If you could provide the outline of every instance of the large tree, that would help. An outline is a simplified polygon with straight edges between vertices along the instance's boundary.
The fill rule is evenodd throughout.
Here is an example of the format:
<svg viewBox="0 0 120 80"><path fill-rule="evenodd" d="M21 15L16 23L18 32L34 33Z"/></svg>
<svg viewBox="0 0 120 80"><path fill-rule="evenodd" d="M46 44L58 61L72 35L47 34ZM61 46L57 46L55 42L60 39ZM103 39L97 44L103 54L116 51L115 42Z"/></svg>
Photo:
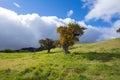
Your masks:
<svg viewBox="0 0 120 80"><path fill-rule="evenodd" d="M43 39L39 40L39 42L41 46L41 48L46 49L48 50L48 54L49 53L51 49L55 47L54 45L54 41L52 39L46 38L45 40Z"/></svg>
<svg viewBox="0 0 120 80"><path fill-rule="evenodd" d="M84 31L86 28L79 25L80 24L74 23L70 23L66 26L59 26L57 29L57 33L61 34L60 35L60 40L59 41L61 42L59 42L62 47L63 51L63 52L68 53L69 53L68 49L70 45L71 47L75 42L79 41L79 36L83 35L84 33Z"/></svg>

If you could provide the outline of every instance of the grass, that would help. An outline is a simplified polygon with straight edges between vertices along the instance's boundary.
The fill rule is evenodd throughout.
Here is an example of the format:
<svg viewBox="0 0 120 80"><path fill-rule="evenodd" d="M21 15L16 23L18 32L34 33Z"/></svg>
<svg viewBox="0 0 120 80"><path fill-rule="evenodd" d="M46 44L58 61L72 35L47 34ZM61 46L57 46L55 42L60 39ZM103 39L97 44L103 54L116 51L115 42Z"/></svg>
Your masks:
<svg viewBox="0 0 120 80"><path fill-rule="evenodd" d="M51 53L48 54L47 51L36 52L32 53L0 53L0 80L119 80L120 78L120 44L120 38L116 39L97 43L83 44L77 44L71 47L70 48L70 54L66 54L62 53L60 48L56 48L51 50Z"/></svg>

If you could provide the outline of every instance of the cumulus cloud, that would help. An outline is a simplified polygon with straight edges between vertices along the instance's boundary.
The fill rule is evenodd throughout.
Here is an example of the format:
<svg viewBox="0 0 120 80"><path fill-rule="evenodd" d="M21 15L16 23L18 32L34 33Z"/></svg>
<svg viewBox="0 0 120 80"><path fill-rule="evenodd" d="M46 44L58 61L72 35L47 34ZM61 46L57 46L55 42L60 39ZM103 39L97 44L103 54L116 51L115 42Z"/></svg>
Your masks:
<svg viewBox="0 0 120 80"><path fill-rule="evenodd" d="M73 10L69 10L67 13L68 18L69 17L74 13Z"/></svg>
<svg viewBox="0 0 120 80"><path fill-rule="evenodd" d="M115 22L114 23L112 26L108 27L99 27L90 25L86 25L83 21L79 21L78 23L83 26L86 26L87 28L87 30L86 30L84 35L80 37L82 43L85 42L97 42L105 40L107 40L115 38L120 38L120 37L119 33L116 33L116 31L120 26L120 20L118 20Z"/></svg>
<svg viewBox="0 0 120 80"><path fill-rule="evenodd" d="M13 5L17 7L18 8L22 7L18 4L19 3L14 2L13 1Z"/></svg>
<svg viewBox="0 0 120 80"><path fill-rule="evenodd" d="M111 20L111 18L115 17L120 18L120 7L119 6L120 0L83 0L83 2L87 2L82 6L85 7L90 7L90 11L88 13L85 17L86 22L87 21L93 19L97 20L100 19L105 20L103 21L110 22Z"/></svg>
<svg viewBox="0 0 120 80"><path fill-rule="evenodd" d="M37 14L33 14L19 15L15 12L4 8L0 7L0 26L1 24L0 29L0 49L8 48L17 49L24 47L37 47L39 46L38 41L40 39L47 38L45 37L56 39L58 37L56 33L56 30L57 26L62 25L64 25L70 22L73 22L74 20L69 18L63 19L58 18L55 16L40 16Z"/></svg>
<svg viewBox="0 0 120 80"><path fill-rule="evenodd" d="M111 28L99 28L99 29L102 34L97 40L98 41L107 40L112 39L118 37L120 38L120 34L118 33L116 33L116 31L119 27L120 29L120 20L118 20L115 22L114 23Z"/></svg>
<svg viewBox="0 0 120 80"><path fill-rule="evenodd" d="M120 24L120 20L116 21L112 27L110 28L100 28L94 27L90 25L87 25L83 22L85 21L75 21L74 19L68 18L62 19L55 16L40 16L37 14L36 13L32 14L19 15L15 12L4 8L0 7L0 49L10 48L13 49L19 49L25 47L39 47L38 41L39 39L43 39L47 37L50 38L54 39L58 39L58 35L56 33L56 28L61 25L66 25L70 22L76 22L83 26L86 26L88 28L85 33L86 34L81 37L80 36L81 42L92 42L104 40L113 38L120 37L118 34L118 33L115 32L117 28L118 28Z"/></svg>

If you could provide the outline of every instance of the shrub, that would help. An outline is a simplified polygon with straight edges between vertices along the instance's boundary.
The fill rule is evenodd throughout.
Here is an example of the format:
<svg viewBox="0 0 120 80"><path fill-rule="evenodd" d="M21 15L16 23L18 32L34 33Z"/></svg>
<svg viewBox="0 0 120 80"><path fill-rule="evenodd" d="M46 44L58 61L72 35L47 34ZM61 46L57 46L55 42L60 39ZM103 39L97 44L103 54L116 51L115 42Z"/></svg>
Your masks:
<svg viewBox="0 0 120 80"><path fill-rule="evenodd" d="M6 48L3 52L10 53L14 51L8 48Z"/></svg>

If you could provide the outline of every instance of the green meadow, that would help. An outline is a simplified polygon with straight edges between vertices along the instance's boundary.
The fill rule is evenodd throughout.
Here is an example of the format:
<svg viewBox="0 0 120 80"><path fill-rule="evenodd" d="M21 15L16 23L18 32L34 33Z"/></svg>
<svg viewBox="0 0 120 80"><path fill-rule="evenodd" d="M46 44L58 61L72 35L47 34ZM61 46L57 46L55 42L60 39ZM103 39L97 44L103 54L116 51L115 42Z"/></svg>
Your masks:
<svg viewBox="0 0 120 80"><path fill-rule="evenodd" d="M118 39L114 39L106 41L93 43L81 44L76 44L73 46L69 48L70 54L64 54L61 49L62 48L56 48L51 50L51 53L47 53L47 51L33 52L28 52L10 53L0 53L0 80L120 80L120 38L116 38Z"/></svg>

